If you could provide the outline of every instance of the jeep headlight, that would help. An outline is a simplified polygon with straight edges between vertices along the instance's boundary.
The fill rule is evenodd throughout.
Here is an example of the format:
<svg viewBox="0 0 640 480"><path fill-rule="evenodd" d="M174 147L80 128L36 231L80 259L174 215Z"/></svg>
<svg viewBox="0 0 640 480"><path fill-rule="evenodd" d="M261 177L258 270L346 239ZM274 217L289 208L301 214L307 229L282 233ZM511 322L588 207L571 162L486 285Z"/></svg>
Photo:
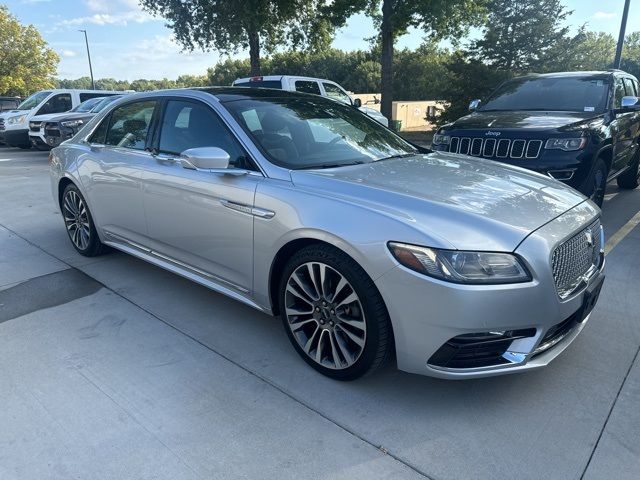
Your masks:
<svg viewBox="0 0 640 480"><path fill-rule="evenodd" d="M432 143L435 145L449 145L451 137L449 135L441 134L435 134Z"/></svg>
<svg viewBox="0 0 640 480"><path fill-rule="evenodd" d="M8 118L7 121L8 124L13 125L24 123L28 115L29 114L23 114L21 115L13 116Z"/></svg>
<svg viewBox="0 0 640 480"><path fill-rule="evenodd" d="M586 145L587 141L587 137L576 137L574 138L552 138L546 141L545 149L556 150L570 151L574 151L583 149Z"/></svg>
<svg viewBox="0 0 640 480"><path fill-rule="evenodd" d="M68 121L64 121L60 124L64 127L71 128L73 129L79 127L84 124L83 120L72 120Z"/></svg>
<svg viewBox="0 0 640 480"><path fill-rule="evenodd" d="M392 254L400 264L410 269L431 277L450 282L464 284L500 284L519 283L531 281L531 276L527 269L517 256L507 253L443 250L393 242L389 242L388 246Z"/></svg>

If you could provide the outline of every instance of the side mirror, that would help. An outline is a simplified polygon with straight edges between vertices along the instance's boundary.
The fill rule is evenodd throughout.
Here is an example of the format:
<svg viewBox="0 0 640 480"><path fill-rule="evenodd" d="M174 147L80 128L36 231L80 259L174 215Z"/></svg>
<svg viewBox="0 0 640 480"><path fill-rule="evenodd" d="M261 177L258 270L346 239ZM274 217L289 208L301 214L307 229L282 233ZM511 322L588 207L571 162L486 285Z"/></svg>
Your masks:
<svg viewBox="0 0 640 480"><path fill-rule="evenodd" d="M479 99L475 99L471 101L469 105L469 111L476 111L479 107L481 103L481 100Z"/></svg>
<svg viewBox="0 0 640 480"><path fill-rule="evenodd" d="M633 107L636 107L640 110L640 98L633 96L625 96L622 98L621 105L622 109L637 109Z"/></svg>
<svg viewBox="0 0 640 480"><path fill-rule="evenodd" d="M357 108L360 108L362 106L362 102L360 98L357 98L353 99L353 106Z"/></svg>
<svg viewBox="0 0 640 480"><path fill-rule="evenodd" d="M202 147L198 148L194 148L183 151L180 156L181 163L184 168L193 170L216 171L225 170L229 168L230 156L227 152L220 148L216 147Z"/></svg>

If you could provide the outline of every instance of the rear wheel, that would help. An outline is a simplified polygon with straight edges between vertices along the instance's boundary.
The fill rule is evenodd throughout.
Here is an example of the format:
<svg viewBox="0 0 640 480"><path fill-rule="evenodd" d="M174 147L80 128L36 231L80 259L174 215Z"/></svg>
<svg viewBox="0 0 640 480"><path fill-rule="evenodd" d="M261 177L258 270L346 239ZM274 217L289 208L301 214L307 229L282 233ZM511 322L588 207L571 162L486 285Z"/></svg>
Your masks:
<svg viewBox="0 0 640 480"><path fill-rule="evenodd" d="M628 170L617 178L617 183L620 188L627 189L635 189L640 183L640 147L634 158L634 160Z"/></svg>
<svg viewBox="0 0 640 480"><path fill-rule="evenodd" d="M598 158L595 163L591 172L585 184L585 188L583 192L586 195L595 203L600 207L602 206L604 199L607 181L608 172L608 168L605 162L602 158Z"/></svg>
<svg viewBox="0 0 640 480"><path fill-rule="evenodd" d="M62 197L61 208L64 221L68 235L75 249L81 254L88 257L97 256L105 252L107 247L100 242L91 214L84 198L77 187L70 183L65 189Z"/></svg>
<svg viewBox="0 0 640 480"><path fill-rule="evenodd" d="M353 380L381 368L390 358L393 346L391 327L386 307L375 285L361 267L352 259L341 251L327 245L312 245L296 253L285 267L280 285L280 311L285 329L293 346L303 359L316 370L329 377L340 380Z"/></svg>

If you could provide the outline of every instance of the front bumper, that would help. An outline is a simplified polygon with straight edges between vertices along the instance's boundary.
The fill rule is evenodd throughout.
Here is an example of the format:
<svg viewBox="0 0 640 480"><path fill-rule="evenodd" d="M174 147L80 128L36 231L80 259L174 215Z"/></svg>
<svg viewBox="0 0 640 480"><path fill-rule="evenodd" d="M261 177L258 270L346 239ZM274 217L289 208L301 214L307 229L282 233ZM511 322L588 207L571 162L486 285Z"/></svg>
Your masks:
<svg viewBox="0 0 640 480"><path fill-rule="evenodd" d="M30 146L29 135L29 129L13 129L11 130L5 130L4 135L5 143L12 147L26 147Z"/></svg>
<svg viewBox="0 0 640 480"><path fill-rule="evenodd" d="M408 372L450 379L477 378L517 372L542 367L552 361L576 338L587 322L589 317L575 321L583 307L587 290L597 285L603 278L604 263L590 280L587 287L562 302L557 293L551 269L551 253L556 245L585 226L598 212L587 201L536 231L523 241L516 251L526 261L533 276L533 281L520 284L479 286L453 284L426 277L399 265L375 281L386 303L392 322L395 339L398 368ZM506 346L504 362L466 368L450 368L435 364L434 355L453 339L462 335L490 334L502 332L524 332L524 337L515 339Z"/></svg>

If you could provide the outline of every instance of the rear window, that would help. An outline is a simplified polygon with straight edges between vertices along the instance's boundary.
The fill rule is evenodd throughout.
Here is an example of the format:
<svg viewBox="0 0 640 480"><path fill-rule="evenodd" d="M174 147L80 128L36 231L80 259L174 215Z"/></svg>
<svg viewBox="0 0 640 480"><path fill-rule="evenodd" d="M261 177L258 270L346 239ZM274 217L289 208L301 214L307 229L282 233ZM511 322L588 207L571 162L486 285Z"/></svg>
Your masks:
<svg viewBox="0 0 640 480"><path fill-rule="evenodd" d="M515 110L591 112L602 112L606 109L610 84L607 79L600 77L536 77L532 78L519 78L504 83L494 92L480 110L485 111L511 111Z"/></svg>
<svg viewBox="0 0 640 480"><path fill-rule="evenodd" d="M278 89L282 89L282 85L281 81L275 80L257 80L253 81L248 81L238 82L234 83L234 86L256 88L265 88Z"/></svg>

